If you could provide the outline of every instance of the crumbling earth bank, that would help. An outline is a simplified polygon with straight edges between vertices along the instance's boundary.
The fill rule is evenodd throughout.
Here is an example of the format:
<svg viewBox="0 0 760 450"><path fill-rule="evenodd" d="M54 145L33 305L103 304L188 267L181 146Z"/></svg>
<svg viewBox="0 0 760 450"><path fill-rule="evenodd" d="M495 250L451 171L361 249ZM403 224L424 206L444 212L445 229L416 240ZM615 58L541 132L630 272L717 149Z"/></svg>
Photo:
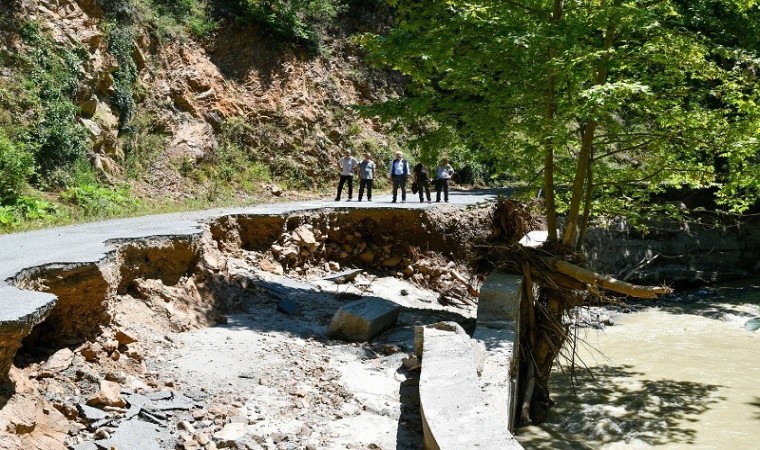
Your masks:
<svg viewBox="0 0 760 450"><path fill-rule="evenodd" d="M60 299L48 316L23 342L9 374L15 391L5 393L0 418L0 448L38 449L155 448L205 449L222 448L306 449L311 448L419 448L421 440L414 360L404 363L414 325L447 319L471 326L477 283L461 263L478 236L486 234L488 208L445 207L428 212L395 210L318 212L283 216L230 216L208 224L202 234L189 238L170 237L117 243L119 248L97 265L64 265L26 270L15 279L17 286L54 293ZM327 338L327 326L335 312L348 300L370 295L393 296L405 306L395 329L371 343L349 344ZM353 280L339 285L325 277L353 267Z"/></svg>

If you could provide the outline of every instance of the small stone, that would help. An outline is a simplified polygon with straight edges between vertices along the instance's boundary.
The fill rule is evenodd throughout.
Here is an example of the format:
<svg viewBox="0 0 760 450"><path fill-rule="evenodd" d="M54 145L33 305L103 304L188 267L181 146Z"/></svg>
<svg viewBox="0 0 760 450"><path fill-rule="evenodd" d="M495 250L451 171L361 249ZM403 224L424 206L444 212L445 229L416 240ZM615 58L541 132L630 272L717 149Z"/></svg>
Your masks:
<svg viewBox="0 0 760 450"><path fill-rule="evenodd" d="M130 335L120 330L115 333L114 338L118 341L119 345L127 345L138 341L136 339Z"/></svg>
<svg viewBox="0 0 760 450"><path fill-rule="evenodd" d="M420 365L420 363L419 358L415 355L413 355L402 359L402 363L404 367L408 370L414 369Z"/></svg>
<svg viewBox="0 0 760 450"><path fill-rule="evenodd" d="M80 351L81 355L85 358L86 361L91 362L97 360L97 354L102 351L102 346L98 343L86 342Z"/></svg>
<svg viewBox="0 0 760 450"><path fill-rule="evenodd" d="M178 427L180 430L184 430L189 432L190 433L195 433L196 431L194 427L187 420L183 420L179 422L178 423Z"/></svg>
<svg viewBox="0 0 760 450"><path fill-rule="evenodd" d="M391 355L397 353L398 353L402 350L397 346L392 344L387 344L383 346L383 353L386 355Z"/></svg>
<svg viewBox="0 0 760 450"><path fill-rule="evenodd" d="M199 433L194 436L194 438L200 445L205 446L210 442L210 435L207 433Z"/></svg>
<svg viewBox="0 0 760 450"><path fill-rule="evenodd" d="M110 339L103 343L103 349L109 353L110 353L118 350L119 344L119 342L115 339Z"/></svg>

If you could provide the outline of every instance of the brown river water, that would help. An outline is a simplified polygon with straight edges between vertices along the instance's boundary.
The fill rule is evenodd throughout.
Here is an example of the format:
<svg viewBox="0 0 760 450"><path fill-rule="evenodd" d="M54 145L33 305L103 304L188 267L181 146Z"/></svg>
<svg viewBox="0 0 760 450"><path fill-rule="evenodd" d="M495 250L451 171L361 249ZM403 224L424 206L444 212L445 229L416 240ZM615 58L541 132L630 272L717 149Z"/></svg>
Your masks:
<svg viewBox="0 0 760 450"><path fill-rule="evenodd" d="M760 317L760 287L757 282L738 286L702 289L633 313L614 315L615 325L602 330L582 329L579 333L578 353L593 375L583 371L576 372L575 393L570 373L557 372L552 381L554 406L546 424L517 429L517 438L526 449L722 449L741 450L760 449L760 331L748 331L744 326L749 319Z"/></svg>

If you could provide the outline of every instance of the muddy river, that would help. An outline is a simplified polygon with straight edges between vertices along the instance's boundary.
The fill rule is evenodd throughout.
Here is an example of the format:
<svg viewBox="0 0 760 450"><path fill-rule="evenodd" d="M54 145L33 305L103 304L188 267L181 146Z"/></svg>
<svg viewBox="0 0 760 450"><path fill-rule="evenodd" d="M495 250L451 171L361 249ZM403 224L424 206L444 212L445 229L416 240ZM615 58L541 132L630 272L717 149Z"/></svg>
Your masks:
<svg viewBox="0 0 760 450"><path fill-rule="evenodd" d="M552 409L547 423L518 430L518 439L526 449L649 449L760 449L760 330L754 332L744 327L748 320L760 317L760 283L753 282L745 285L702 289L660 302L658 306L615 316L615 325L602 330L584 329L579 334L579 355L594 375L581 371L576 374L575 390L570 373L556 373L553 384L553 398L557 403Z"/></svg>

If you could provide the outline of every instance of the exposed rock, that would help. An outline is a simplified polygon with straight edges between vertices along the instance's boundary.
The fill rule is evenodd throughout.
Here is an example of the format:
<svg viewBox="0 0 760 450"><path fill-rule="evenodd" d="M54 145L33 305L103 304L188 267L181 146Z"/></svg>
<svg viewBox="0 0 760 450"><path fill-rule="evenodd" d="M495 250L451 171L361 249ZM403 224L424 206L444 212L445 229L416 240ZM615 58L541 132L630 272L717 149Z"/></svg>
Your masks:
<svg viewBox="0 0 760 450"><path fill-rule="evenodd" d="M279 275L282 275L284 272L283 266L278 263L265 258L259 262L259 266L261 270Z"/></svg>
<svg viewBox="0 0 760 450"><path fill-rule="evenodd" d="M118 383L110 381L104 380L100 382L100 389L98 393L87 401L87 405L100 407L109 406L123 407L127 404L120 394L121 387Z"/></svg>
<svg viewBox="0 0 760 450"><path fill-rule="evenodd" d="M74 352L67 348L63 348L50 357L43 365L41 369L40 376L45 377L50 377L70 367L74 356Z"/></svg>
<svg viewBox="0 0 760 450"><path fill-rule="evenodd" d="M101 344L96 342L87 342L81 347L80 351L81 355L88 361L91 362L96 360L98 354L103 350Z"/></svg>
<svg viewBox="0 0 760 450"><path fill-rule="evenodd" d="M384 260L383 259L382 265L386 267L394 267L398 266L401 262L401 258L399 257L391 257Z"/></svg>
<svg viewBox="0 0 760 450"><path fill-rule="evenodd" d="M375 253L371 250L367 250L360 255L360 259L366 263L370 263L374 260L375 256Z"/></svg>
<svg viewBox="0 0 760 450"><path fill-rule="evenodd" d="M301 247L305 247L307 250L312 251L317 248L319 244L315 237L313 232L308 225L301 225L293 231L292 236L293 241Z"/></svg>
<svg viewBox="0 0 760 450"><path fill-rule="evenodd" d="M117 343L121 346L131 344L137 341L137 339L123 331L124 330L120 330L115 333L114 338L119 342Z"/></svg>
<svg viewBox="0 0 760 450"><path fill-rule="evenodd" d="M242 439L246 433L246 424L240 423L228 423L219 431L213 434L213 439L219 446L226 447L234 447L237 445L237 441Z"/></svg>
<svg viewBox="0 0 760 450"><path fill-rule="evenodd" d="M37 394L27 394L21 395L15 394L0 412L0 429L18 435L18 440L11 438L3 438L3 433L0 433L0 442L7 441L12 443L21 441L21 445L14 447L0 447L1 448L32 450L65 450L64 440L68 432L68 422L63 414L49 404Z"/></svg>

